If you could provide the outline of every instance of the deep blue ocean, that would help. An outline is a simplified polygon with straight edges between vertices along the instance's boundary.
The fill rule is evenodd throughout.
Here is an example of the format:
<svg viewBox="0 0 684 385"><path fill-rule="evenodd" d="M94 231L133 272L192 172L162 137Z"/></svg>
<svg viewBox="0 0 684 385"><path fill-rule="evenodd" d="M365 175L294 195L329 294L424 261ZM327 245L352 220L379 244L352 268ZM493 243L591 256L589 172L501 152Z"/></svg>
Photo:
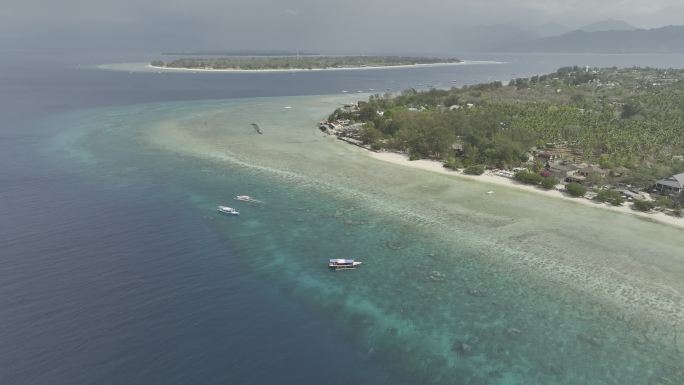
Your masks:
<svg viewBox="0 0 684 385"><path fill-rule="evenodd" d="M546 73L566 65L684 67L684 55L477 55L468 59L501 61L505 64L389 70L253 74L131 73L94 69L93 64L148 60L147 55L110 55L0 51L0 385L132 384L390 384L415 382L385 358L375 358L350 329L364 327L364 320L336 319L334 307L323 309L307 300L272 270L262 270L244 260L257 245L267 251L269 241L284 241L266 231L269 219L246 230L229 223L219 226L207 225L207 218L192 206L177 203L188 200L213 207L214 197L194 195L193 182L210 188L210 182L192 173L205 165L188 165L188 160L161 162L152 154L139 154L116 143L89 143L97 151L98 167L88 167L44 150L69 123L71 114L95 114L106 107L144 109L165 102L256 97L336 94L343 92L398 91L405 88L446 87ZM220 189L263 183L237 171L234 178L221 182ZM306 205L306 194L287 196L292 207ZM278 186L262 194L278 200ZM278 250L261 257L265 266ZM334 206L319 209L335 212Z"/></svg>

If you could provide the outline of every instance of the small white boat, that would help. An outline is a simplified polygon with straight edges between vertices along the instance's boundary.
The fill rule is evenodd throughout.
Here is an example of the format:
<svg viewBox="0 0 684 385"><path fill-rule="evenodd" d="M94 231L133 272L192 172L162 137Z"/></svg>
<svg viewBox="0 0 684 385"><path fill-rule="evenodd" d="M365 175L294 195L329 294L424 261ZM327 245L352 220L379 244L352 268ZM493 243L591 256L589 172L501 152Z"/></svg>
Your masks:
<svg viewBox="0 0 684 385"><path fill-rule="evenodd" d="M233 215L239 215L240 213L235 209L230 207L224 206L218 206L217 209L217 211L224 214Z"/></svg>
<svg viewBox="0 0 684 385"><path fill-rule="evenodd" d="M253 201L254 199L254 198L247 195L237 195L235 198L235 200L242 201Z"/></svg>
<svg viewBox="0 0 684 385"><path fill-rule="evenodd" d="M338 270L355 269L363 263L352 259L330 259L329 262L328 267L334 270Z"/></svg>

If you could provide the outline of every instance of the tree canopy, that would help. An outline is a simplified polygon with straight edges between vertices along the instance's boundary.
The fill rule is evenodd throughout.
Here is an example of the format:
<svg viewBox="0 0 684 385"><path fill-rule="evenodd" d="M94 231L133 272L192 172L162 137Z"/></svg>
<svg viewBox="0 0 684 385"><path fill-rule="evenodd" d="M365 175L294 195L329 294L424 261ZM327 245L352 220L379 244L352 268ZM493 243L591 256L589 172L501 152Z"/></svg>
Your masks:
<svg viewBox="0 0 684 385"><path fill-rule="evenodd" d="M359 104L360 112L356 114L337 110L330 119L343 118L370 123L366 138L374 147L406 152L413 158L429 158L466 166L477 164L502 168L511 168L526 162L532 149L543 149L560 143L569 148L576 158L589 163L598 163L609 168L626 168L630 170L625 182L646 186L658 179L684 170L684 162L677 160L677 156L684 154L684 70L641 68L626 68L589 69L577 67L564 67L554 73L513 80L507 85L497 82L440 90L434 89L423 91L408 89L396 95L374 95Z"/></svg>

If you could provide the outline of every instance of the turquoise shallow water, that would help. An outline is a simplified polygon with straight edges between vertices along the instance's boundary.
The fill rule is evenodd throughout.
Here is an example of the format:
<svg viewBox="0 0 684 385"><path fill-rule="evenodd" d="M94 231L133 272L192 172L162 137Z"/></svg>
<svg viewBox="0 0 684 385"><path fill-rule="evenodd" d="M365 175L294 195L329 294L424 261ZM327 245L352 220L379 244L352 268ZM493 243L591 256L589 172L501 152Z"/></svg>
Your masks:
<svg viewBox="0 0 684 385"><path fill-rule="evenodd" d="M340 102L339 96L157 104L93 110L66 115L57 124L65 129L46 147L49 154L84 179L125 189L143 181L154 184L167 201L186 212L225 242L226 257L235 260L239 274L276 290L308 317L330 323L339 344L349 345L362 360L390 374L387 383L429 384L678 384L684 376L684 357L677 334L683 325L656 323L640 310L628 309L565 283L585 278L581 271L564 270L565 277L545 277L545 266L531 264L545 260L551 270L561 259L587 254L582 263L586 271L593 268L587 261L603 253L607 259L627 259L623 267L613 266L619 274L630 274L630 250L649 250L653 256L664 255L681 245L681 239L662 244L648 241L649 234L681 235L679 231L613 214L587 212L584 223L568 223L558 218L572 218L584 209L560 205L555 216L542 208L550 203L522 194L497 190L500 202L482 202L482 193L492 187L474 184L453 186L449 179L401 170L393 166L368 162L356 151L325 139L315 131L315 123L326 109ZM324 266L327 258L353 256L366 263L357 271L332 273ZM217 204L235 205L244 213L238 218L218 216L213 210ZM251 194L265 203L251 204L233 202L233 195ZM263 346L265 361L278 358L268 356L268 346L280 342L253 337L252 343ZM457 200L455 207L446 209L437 202L424 202L426 196ZM596 240L627 239L623 245L600 248ZM623 229L599 229L602 221L625 223ZM256 120L266 133L258 137L247 124ZM681 304L680 288L673 288L669 304ZM682 276L676 271L653 286ZM531 207L526 217L519 213L520 207ZM423 191L423 198L416 199L416 191ZM629 232L640 227L644 233Z"/></svg>

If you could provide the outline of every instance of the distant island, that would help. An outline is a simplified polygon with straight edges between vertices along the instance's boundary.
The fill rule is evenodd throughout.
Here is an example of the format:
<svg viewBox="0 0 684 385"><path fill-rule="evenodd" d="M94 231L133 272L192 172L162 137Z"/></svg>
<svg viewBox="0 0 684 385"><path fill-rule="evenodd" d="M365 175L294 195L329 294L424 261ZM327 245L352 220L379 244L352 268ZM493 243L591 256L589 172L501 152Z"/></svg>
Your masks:
<svg viewBox="0 0 684 385"><path fill-rule="evenodd" d="M224 57L202 58L180 58L168 62L157 60L150 63L151 67L173 69L220 70L297 70L363 68L422 65L460 63L462 60L451 58L388 56L282 56L272 57Z"/></svg>
<svg viewBox="0 0 684 385"><path fill-rule="evenodd" d="M626 26L622 26L620 30L607 30L597 31L578 30L558 36L549 37L516 44L507 44L499 46L499 50L510 52L576 53L684 53L684 26L672 26L650 29L630 29ZM621 25L614 25L615 29Z"/></svg>
<svg viewBox="0 0 684 385"><path fill-rule="evenodd" d="M191 51L169 52L165 52L161 55L170 56L226 56L230 57L237 56L251 57L266 56L318 56L318 53L299 51L275 50L204 50L202 51Z"/></svg>
<svg viewBox="0 0 684 385"><path fill-rule="evenodd" d="M375 95L366 100L340 107L318 126L323 130L347 142L372 150L404 154L412 160L426 159L441 162L444 168L472 175L491 174L548 190L557 189L570 196L593 198L619 207L629 200L635 210L647 212L657 209L681 217L684 200L684 70L639 68L617 69L593 69L585 67L565 67L552 74L516 79L505 85L499 82L441 90L417 91L410 88L398 95Z"/></svg>

